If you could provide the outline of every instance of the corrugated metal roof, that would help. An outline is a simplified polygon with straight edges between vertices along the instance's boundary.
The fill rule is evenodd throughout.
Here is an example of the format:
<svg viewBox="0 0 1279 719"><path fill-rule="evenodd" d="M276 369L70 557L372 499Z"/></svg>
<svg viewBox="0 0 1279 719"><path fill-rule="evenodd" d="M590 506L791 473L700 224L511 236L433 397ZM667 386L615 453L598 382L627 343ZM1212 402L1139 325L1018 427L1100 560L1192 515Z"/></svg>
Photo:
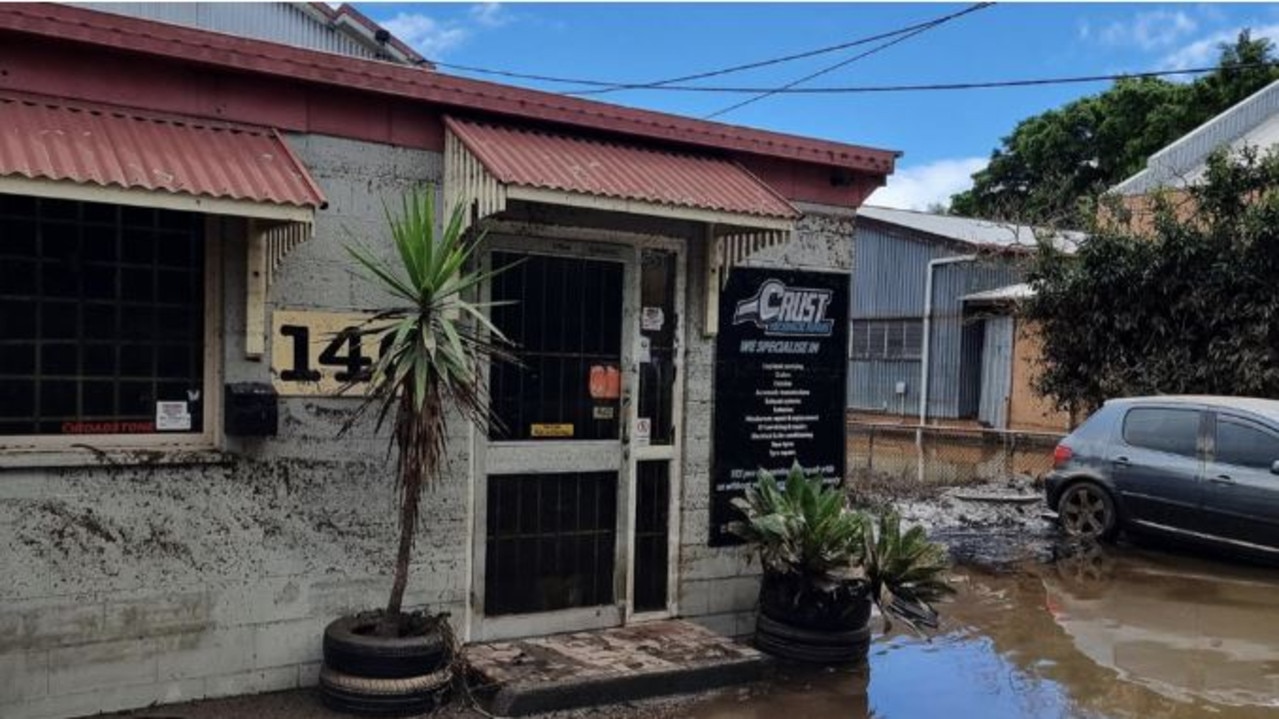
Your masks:
<svg viewBox="0 0 1279 719"><path fill-rule="evenodd" d="M1086 237L1084 233L1069 231L1054 231L1018 224L866 205L858 209L857 216L907 228L957 241L979 246L1018 247L1033 249L1036 244L1036 236L1050 232L1055 244L1062 249L1071 249Z"/></svg>
<svg viewBox="0 0 1279 719"><path fill-rule="evenodd" d="M790 219L801 214L777 192L736 163L716 157L680 153L635 145L447 118L447 126L496 179L503 184L649 202L657 204Z"/></svg>
<svg viewBox="0 0 1279 719"><path fill-rule="evenodd" d="M1206 170L1206 160L1211 153L1224 145L1236 151L1246 145L1259 147L1264 151L1273 146L1279 138L1279 81L1275 81L1234 105L1157 152L1148 159L1146 168L1112 188L1112 192L1128 196L1146 194L1160 187L1178 187L1196 182Z"/></svg>
<svg viewBox="0 0 1279 719"><path fill-rule="evenodd" d="M74 104L31 96L0 94L0 174L85 184L315 208L326 206L324 195L275 130L184 118L153 116L113 107Z"/></svg>
<svg viewBox="0 0 1279 719"><path fill-rule="evenodd" d="M0 3L0 29L29 35L116 49L178 61L196 61L242 72L289 78L292 82L310 82L417 100L470 112L484 112L630 135L669 143L705 147L833 167L848 168L877 178L892 173L899 152L702 120L564 96L560 94L416 70L391 63L368 61L298 48L49 3Z"/></svg>

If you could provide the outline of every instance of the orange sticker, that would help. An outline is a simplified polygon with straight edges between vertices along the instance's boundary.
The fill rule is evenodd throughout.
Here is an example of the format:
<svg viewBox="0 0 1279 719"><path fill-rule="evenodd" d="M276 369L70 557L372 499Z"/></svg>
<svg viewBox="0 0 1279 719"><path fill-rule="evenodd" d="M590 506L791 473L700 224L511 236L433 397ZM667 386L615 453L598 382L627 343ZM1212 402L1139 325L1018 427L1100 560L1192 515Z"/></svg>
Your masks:
<svg viewBox="0 0 1279 719"><path fill-rule="evenodd" d="M590 370L589 381L589 394L592 399L603 400L615 400L621 397L621 377L619 369L612 365L593 365Z"/></svg>

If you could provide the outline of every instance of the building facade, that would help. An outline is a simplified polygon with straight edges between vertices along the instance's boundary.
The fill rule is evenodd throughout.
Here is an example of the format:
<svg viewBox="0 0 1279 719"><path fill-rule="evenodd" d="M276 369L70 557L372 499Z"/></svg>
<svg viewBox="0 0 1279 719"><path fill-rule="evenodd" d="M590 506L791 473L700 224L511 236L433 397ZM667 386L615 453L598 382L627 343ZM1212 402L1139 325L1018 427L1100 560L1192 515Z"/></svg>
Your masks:
<svg viewBox="0 0 1279 719"><path fill-rule="evenodd" d="M516 300L492 319L519 341L523 366L490 369L498 427L451 421L446 470L426 497L406 602L448 612L466 641L585 629L679 615L733 635L750 629L759 578L742 547L709 545L712 479L722 448L713 447L713 410L724 392L715 365L721 286L736 268L772 268L844 278L852 271L852 214L893 169L893 152L715 124L452 77L408 67L64 6L11 5L0 10L0 410L0 716L57 717L314 684L324 625L343 613L380 606L389 587L396 519L386 437L366 422L345 427L358 398L333 395L378 352L341 332L379 306L380 299L354 271L344 247L357 242L391 253L384 208L413 188L434 187L442 206L463 208L487 265L521 264L483 288L488 298Z"/></svg>
<svg viewBox="0 0 1279 719"><path fill-rule="evenodd" d="M1019 423L1038 409L1013 412L1014 397L1029 397L1028 368L1013 365L1033 362L1025 353L1032 340L1022 337L1022 355L1016 350L1021 332L1012 314L1014 297L1004 297L1004 291L1023 281L1036 240L1033 228L987 221L868 206L859 210L854 244L857 261L852 274L849 387L848 408L855 416L882 417L918 423L968 421L996 429L1065 427L1058 417L1046 417L1036 423Z"/></svg>

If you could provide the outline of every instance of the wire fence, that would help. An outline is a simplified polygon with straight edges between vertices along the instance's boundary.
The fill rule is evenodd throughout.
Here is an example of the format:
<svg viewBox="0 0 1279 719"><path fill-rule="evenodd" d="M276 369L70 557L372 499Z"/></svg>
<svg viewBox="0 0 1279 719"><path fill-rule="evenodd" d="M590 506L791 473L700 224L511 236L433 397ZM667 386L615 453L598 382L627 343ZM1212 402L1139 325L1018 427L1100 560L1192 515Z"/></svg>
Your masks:
<svg viewBox="0 0 1279 719"><path fill-rule="evenodd" d="M942 487L1016 480L1034 480L1051 470L1053 449L1063 434L953 427L871 423L848 421L847 428L848 475L854 486L877 486L886 488L925 487Z"/></svg>

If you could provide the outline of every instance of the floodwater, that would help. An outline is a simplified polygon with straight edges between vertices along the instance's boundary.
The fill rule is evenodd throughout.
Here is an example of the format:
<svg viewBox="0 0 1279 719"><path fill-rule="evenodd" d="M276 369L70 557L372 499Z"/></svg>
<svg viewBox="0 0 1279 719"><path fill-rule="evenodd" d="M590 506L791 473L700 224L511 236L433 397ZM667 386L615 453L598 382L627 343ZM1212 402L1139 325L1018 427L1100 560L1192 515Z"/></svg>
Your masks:
<svg viewBox="0 0 1279 719"><path fill-rule="evenodd" d="M1256 717L1279 719L1279 570L1237 566L1137 549L1107 550L1075 551L1057 563L1022 566L1018 571L994 573L962 568L953 576L959 594L943 605L944 627L929 641L896 631L874 642L867 666L838 670L784 670L781 678L766 686L723 695L690 708L687 716L702 719L829 719L941 717L1024 718L1079 717L1100 719L1149 717L1238 719Z"/></svg>

